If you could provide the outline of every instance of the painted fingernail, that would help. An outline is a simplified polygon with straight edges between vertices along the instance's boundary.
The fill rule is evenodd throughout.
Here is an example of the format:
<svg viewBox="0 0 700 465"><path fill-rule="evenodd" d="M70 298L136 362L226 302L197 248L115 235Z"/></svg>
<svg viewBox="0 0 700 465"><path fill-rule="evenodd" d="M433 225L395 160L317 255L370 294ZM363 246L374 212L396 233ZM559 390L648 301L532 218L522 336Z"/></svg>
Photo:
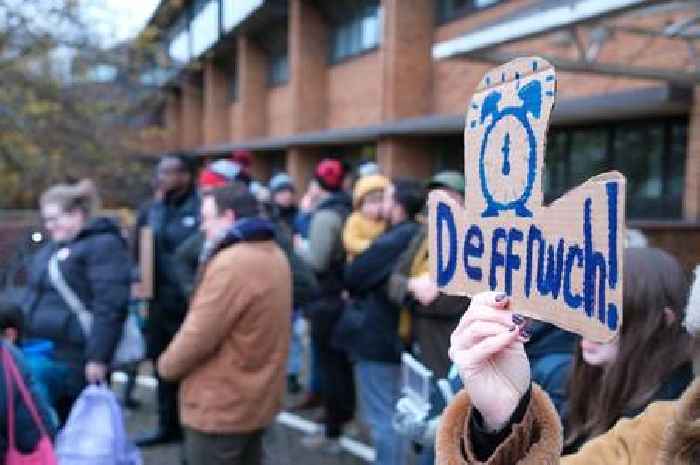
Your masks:
<svg viewBox="0 0 700 465"><path fill-rule="evenodd" d="M520 330L520 336L526 340L529 340L532 335L532 330L528 327L522 327Z"/></svg>
<svg viewBox="0 0 700 465"><path fill-rule="evenodd" d="M500 292L495 295L495 300L496 302L500 302L504 300L506 298L506 294L502 292Z"/></svg>
<svg viewBox="0 0 700 465"><path fill-rule="evenodd" d="M514 324L520 326L524 324L526 320L524 316L521 315L516 313L512 315L512 320Z"/></svg>

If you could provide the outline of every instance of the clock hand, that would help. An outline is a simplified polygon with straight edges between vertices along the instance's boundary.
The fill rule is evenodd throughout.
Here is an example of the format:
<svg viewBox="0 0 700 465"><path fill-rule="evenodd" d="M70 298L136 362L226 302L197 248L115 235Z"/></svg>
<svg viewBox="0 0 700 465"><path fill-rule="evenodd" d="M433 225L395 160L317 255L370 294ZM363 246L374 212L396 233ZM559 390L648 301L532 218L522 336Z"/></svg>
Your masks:
<svg viewBox="0 0 700 465"><path fill-rule="evenodd" d="M510 163L509 159L510 151L510 138L509 133L505 133L504 141L502 149L503 157L502 174L506 176L510 174Z"/></svg>

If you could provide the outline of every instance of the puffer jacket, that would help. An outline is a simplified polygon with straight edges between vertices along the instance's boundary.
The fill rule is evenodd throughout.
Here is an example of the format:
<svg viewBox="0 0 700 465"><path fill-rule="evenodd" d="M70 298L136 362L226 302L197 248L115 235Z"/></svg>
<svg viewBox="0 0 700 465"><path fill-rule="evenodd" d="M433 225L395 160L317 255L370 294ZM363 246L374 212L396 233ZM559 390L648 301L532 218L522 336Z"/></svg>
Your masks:
<svg viewBox="0 0 700 465"><path fill-rule="evenodd" d="M700 421L700 379L696 379L686 390L682 397L675 401L658 401L651 404L639 415L632 419L622 419L608 432L589 441L575 454L560 458L562 443L561 422L548 396L537 386L533 385L530 400L522 420L512 426L511 432L498 446L486 463L475 457L469 418L472 411L468 395L463 390L447 408L443 416L436 440L436 465L458 465L484 463L492 465L649 465L694 465L700 463L700 435L697 425Z"/></svg>
<svg viewBox="0 0 700 465"><path fill-rule="evenodd" d="M111 362L126 317L130 293L131 265L127 247L115 222L105 218L95 218L86 225L74 240L64 243L48 243L34 257L30 268L27 298L24 305L27 318L27 337L51 340L55 347L54 358L76 365L89 361L107 363ZM93 315L93 324L90 334L86 336L75 314L52 284L48 274L48 265L51 257L58 252L59 267L68 285Z"/></svg>

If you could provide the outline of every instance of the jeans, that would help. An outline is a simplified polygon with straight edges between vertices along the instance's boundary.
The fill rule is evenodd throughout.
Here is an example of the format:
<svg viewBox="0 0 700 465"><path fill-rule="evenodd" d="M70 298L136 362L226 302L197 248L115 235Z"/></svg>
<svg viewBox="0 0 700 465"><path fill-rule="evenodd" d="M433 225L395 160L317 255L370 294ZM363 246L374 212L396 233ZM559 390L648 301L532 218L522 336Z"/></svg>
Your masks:
<svg viewBox="0 0 700 465"><path fill-rule="evenodd" d="M376 465L403 465L404 460L406 440L394 431L392 424L396 404L399 398L400 390L400 365L391 363L358 360L355 366L355 370L358 386L361 412L364 420L370 429L376 452Z"/></svg>
<svg viewBox="0 0 700 465"><path fill-rule="evenodd" d="M185 427L185 454L188 465L263 465L263 449L262 445L263 431L257 431L249 433L229 434L212 434L196 431Z"/></svg>
<svg viewBox="0 0 700 465"><path fill-rule="evenodd" d="M292 322L291 331L291 335L287 365L287 375L299 375L302 369L304 354L304 350L302 338L304 323L302 319L295 310Z"/></svg>

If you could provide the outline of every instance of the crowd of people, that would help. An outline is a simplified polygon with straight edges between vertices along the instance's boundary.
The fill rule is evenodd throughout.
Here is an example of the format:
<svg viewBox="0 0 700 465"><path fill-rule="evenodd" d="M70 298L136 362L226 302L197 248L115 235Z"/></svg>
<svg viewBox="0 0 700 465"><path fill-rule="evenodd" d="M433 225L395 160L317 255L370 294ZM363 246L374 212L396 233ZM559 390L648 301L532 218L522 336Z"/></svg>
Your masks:
<svg viewBox="0 0 700 465"><path fill-rule="evenodd" d="M198 174L188 158L169 156L158 162L153 195L141 208L130 236L112 220L100 216L97 189L90 181L55 186L42 195L39 208L50 240L35 256L29 271L27 299L19 306L4 301L0 307L2 347L16 362L41 414L38 422L16 394L18 434L10 445L6 425L0 421L0 456L13 447L28 453L63 425L86 384L108 382L129 308L146 297L138 275L143 227L153 231L153 296L149 296L144 328L148 358L157 377L158 428L135 441L142 447L183 441L187 464L262 464L264 433L282 407L285 391L303 396L293 410L321 409L322 433L302 438L303 447L339 454L343 432L356 417L368 427L379 465L402 465L410 459L419 464L494 463L558 463L560 453L569 454L565 463L650 463L687 464L699 461L697 391L693 384L693 326L683 324L694 309L687 304L690 284L676 259L660 250L630 242L624 253L624 323L619 338L606 345L588 341L549 324L531 321L518 314L504 294L486 293L469 298L442 294L430 277L425 212L428 193L437 189L464 204L465 175L445 170L427 181L386 177L373 162L354 169L334 157L319 161L303 194L287 173L276 173L266 185L251 176L251 153L237 153L205 165ZM412 407L402 377L402 355L408 353L431 375L428 408L419 415ZM15 401L7 402L0 382L0 415ZM76 309L76 299L90 316Z"/></svg>

